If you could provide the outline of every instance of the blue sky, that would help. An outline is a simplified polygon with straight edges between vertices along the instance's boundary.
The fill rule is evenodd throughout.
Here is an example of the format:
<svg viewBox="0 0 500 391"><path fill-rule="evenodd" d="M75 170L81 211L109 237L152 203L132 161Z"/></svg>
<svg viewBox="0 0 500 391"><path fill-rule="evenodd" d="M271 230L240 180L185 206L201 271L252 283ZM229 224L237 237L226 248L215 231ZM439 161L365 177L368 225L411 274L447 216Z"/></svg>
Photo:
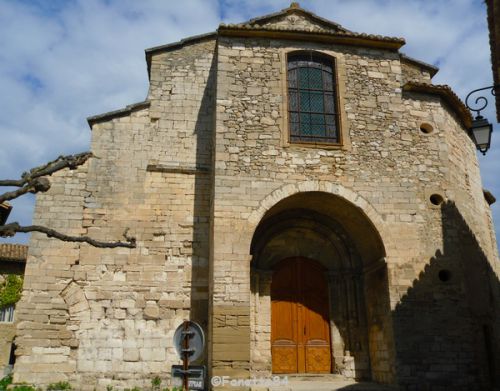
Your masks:
<svg viewBox="0 0 500 391"><path fill-rule="evenodd" d="M175 1L153 0L0 0L0 131L0 178L17 178L23 171L61 155L89 150L90 133L85 117L124 107L146 97L148 86L144 49L176 41L188 36L214 31L221 22L238 22L286 8L291 2L278 0L191 0ZM401 52L440 67L440 71L434 78L434 84L449 84L463 100L470 90L492 84L492 80L485 5L479 0L310 0L300 2L301 6L323 17L334 21L353 31L402 37L407 41ZM498 174L500 159L499 125L495 124L492 148L485 157L479 156L484 186L500 198L500 178ZM33 195L13 201L14 209L9 220L29 225L33 208ZM499 238L500 231L500 202L492 206ZM483 115L494 120L493 101ZM0 242L25 242L27 237L17 236Z"/></svg>

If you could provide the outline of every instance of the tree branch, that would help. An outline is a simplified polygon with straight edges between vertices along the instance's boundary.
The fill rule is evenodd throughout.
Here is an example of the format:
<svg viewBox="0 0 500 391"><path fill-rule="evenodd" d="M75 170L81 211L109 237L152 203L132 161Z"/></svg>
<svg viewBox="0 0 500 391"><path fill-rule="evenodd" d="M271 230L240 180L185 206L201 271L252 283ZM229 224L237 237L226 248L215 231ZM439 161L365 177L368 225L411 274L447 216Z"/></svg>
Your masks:
<svg viewBox="0 0 500 391"><path fill-rule="evenodd" d="M15 199L29 192L32 193L45 192L49 190L51 186L49 179L45 178L56 172L66 168L72 170L82 165L90 158L95 156L90 152L84 152L79 154L62 156L41 166L35 167L28 172L24 172L19 180L0 180L0 186L9 186L18 187L18 189L0 194L0 204L9 200ZM102 248L113 248L117 247L136 248L136 238L127 236L128 228L125 231L123 235L126 241L108 242L98 241L86 236L70 236L46 227L37 225L21 226L16 222L4 225L0 225L0 237L9 237L13 236L17 233L39 232L62 241L70 242L87 243L95 247Z"/></svg>
<svg viewBox="0 0 500 391"><path fill-rule="evenodd" d="M41 166L33 168L28 172L24 172L19 180L0 180L0 186L9 186L22 187L29 183L34 179L43 176L49 176L56 172L65 168L68 168L72 170L85 163L90 158L95 156L90 152L78 153L80 154L60 156L58 158Z"/></svg>
<svg viewBox="0 0 500 391"><path fill-rule="evenodd" d="M24 186L16 190L10 192L6 192L0 195L0 204L6 201L10 200L15 199L29 192L31 193L44 192L50 189L51 186L50 181L46 178L37 178L39 177L33 179L28 183Z"/></svg>
<svg viewBox="0 0 500 391"><path fill-rule="evenodd" d="M94 155L90 152L78 153L80 154L60 156L56 159L41 166L33 168L28 172L24 172L19 180L0 180L0 186L10 186L19 187L20 189L10 192L0 194L0 203L17 198L29 192L33 193L44 192L48 191L50 188L50 181L46 178L42 178L40 177L50 176L54 173L63 169L68 168L72 170L85 163L90 158Z"/></svg>
<svg viewBox="0 0 500 391"><path fill-rule="evenodd" d="M123 235L126 241L124 242L119 241L117 242L106 242L98 241L86 236L71 236L60 233L52 229L42 226L37 225L25 226L21 226L16 221L2 226L0 226L0 237L9 237L13 236L17 233L39 232L51 237L61 240L61 241L87 243L95 247L102 248L114 248L119 247L132 248L136 248L136 239L127 235L128 231L128 227L125 231Z"/></svg>

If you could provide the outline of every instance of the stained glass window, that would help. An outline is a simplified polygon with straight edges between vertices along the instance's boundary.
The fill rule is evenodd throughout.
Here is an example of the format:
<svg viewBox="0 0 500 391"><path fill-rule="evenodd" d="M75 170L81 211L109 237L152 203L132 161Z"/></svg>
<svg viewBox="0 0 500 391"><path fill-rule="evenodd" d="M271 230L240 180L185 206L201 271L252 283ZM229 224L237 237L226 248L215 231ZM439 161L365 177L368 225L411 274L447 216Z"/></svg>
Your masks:
<svg viewBox="0 0 500 391"><path fill-rule="evenodd" d="M336 102L336 85L333 59L315 52L301 52L288 55L288 98L289 110L290 142L311 142L338 143L338 116Z"/></svg>

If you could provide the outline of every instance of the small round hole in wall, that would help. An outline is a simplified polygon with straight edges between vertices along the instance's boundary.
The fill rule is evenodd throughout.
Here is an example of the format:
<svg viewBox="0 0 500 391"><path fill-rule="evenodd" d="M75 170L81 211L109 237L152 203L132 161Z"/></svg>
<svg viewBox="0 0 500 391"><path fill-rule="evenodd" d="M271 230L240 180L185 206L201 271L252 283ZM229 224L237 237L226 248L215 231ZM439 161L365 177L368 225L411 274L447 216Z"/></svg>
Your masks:
<svg viewBox="0 0 500 391"><path fill-rule="evenodd" d="M433 132L433 126L427 123L422 123L420 126L420 131L425 134L428 134Z"/></svg>
<svg viewBox="0 0 500 391"><path fill-rule="evenodd" d="M451 278L451 271L446 269L443 269L438 272L438 277L440 281L445 282L449 281Z"/></svg>
<svg viewBox="0 0 500 391"><path fill-rule="evenodd" d="M430 197L430 202L434 205L439 206L444 200L444 198L439 194L432 194Z"/></svg>

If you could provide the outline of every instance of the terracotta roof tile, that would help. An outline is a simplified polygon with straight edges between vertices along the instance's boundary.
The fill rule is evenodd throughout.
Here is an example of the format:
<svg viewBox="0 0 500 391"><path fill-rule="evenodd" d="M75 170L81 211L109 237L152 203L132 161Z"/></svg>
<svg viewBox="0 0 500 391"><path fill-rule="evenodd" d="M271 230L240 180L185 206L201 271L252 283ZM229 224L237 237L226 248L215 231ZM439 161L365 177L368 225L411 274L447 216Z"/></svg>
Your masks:
<svg viewBox="0 0 500 391"><path fill-rule="evenodd" d="M348 38L359 38L374 41L382 41L404 45L406 39L398 37L391 37L362 33L358 33L347 31L340 31L332 32L331 30L320 28L311 28L305 29L295 28L291 28L283 26L265 26L245 24L228 24L221 23L218 28L220 29L262 31L293 32L300 32L322 34Z"/></svg>
<svg viewBox="0 0 500 391"><path fill-rule="evenodd" d="M15 244L0 244L0 260L5 261L26 262L28 247L27 245Z"/></svg>

